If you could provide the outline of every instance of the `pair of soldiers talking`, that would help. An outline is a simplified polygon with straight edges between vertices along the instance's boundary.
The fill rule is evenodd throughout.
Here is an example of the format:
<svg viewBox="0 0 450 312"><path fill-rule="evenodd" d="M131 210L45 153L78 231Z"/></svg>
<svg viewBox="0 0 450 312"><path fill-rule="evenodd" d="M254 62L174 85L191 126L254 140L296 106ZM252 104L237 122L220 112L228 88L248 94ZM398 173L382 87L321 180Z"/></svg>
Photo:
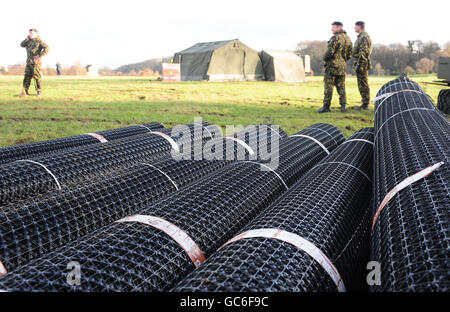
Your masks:
<svg viewBox="0 0 450 312"><path fill-rule="evenodd" d="M371 67L370 55L372 50L372 43L368 34L365 30L365 23L361 21L355 22L355 32L358 33L358 37L353 48L350 39L344 30L342 22L333 22L332 27L333 36L328 42L328 48L324 58L325 67L324 82L324 96L323 107L316 111L319 113L330 112L330 108L334 86L335 86L339 95L339 100L341 107L341 112L346 112L346 103L345 78L347 67L347 63L353 56L354 62L353 67L357 77L358 84L358 88L362 98L362 105L352 108L359 110L363 109L367 111L370 100L370 89L368 83L368 72Z"/></svg>

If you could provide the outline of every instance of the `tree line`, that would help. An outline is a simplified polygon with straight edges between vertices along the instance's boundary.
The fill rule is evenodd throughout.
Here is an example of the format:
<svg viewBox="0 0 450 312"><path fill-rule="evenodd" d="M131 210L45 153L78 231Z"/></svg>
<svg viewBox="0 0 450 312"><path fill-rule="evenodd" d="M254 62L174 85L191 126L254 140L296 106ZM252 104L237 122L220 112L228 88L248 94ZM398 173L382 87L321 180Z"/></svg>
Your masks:
<svg viewBox="0 0 450 312"><path fill-rule="evenodd" d="M450 41L445 44L441 47L438 43L432 41L426 42L417 40L413 41L409 41L405 44L397 43L388 45L380 44L374 44L371 57L372 63L371 75L398 75L402 73L413 74L417 73L422 74L434 73L438 71L439 57L445 56L450 57ZM323 57L327 49L327 41L302 41L297 44L296 53L303 55L310 55L311 61L311 68L314 75L323 75L324 69ZM352 61L350 61L347 72L352 74Z"/></svg>

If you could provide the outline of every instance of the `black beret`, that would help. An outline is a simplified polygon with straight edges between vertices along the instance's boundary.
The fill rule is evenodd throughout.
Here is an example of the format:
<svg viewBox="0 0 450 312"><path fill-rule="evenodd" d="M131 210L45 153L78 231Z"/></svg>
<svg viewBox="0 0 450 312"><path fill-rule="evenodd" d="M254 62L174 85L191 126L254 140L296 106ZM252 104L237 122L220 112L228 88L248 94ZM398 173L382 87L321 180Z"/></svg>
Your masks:
<svg viewBox="0 0 450 312"><path fill-rule="evenodd" d="M333 21L332 25L340 26L344 26L342 25L344 24L338 21L334 22Z"/></svg>

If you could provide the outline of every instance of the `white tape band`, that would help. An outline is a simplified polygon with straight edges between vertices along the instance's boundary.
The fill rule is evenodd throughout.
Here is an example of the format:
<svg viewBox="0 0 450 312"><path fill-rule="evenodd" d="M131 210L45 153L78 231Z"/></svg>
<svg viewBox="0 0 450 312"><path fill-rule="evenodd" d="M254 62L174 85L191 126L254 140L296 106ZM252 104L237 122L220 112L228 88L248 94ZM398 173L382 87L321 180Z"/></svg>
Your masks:
<svg viewBox="0 0 450 312"><path fill-rule="evenodd" d="M150 132L152 132L152 130L146 126L141 124L140 125L136 125L144 128L145 128Z"/></svg>
<svg viewBox="0 0 450 312"><path fill-rule="evenodd" d="M104 143L108 142L103 136L95 133L85 133L85 135L89 135L89 136L93 137L102 143Z"/></svg>
<svg viewBox="0 0 450 312"><path fill-rule="evenodd" d="M391 92L383 94L373 99L372 102L379 101L377 100L383 99L383 101L379 104L375 110L374 114L376 114L378 110L385 101L393 95L405 92L412 92L420 94L426 95L425 93L415 90L409 89L405 89L399 91Z"/></svg>
<svg viewBox="0 0 450 312"><path fill-rule="evenodd" d="M273 172L281 181L287 190L289 190L289 188L280 175L274 170L268 166L267 165L252 161L238 161L240 162L236 162L236 164L244 162L245 163L250 163L259 165L269 169L269 171Z"/></svg>
<svg viewBox="0 0 450 312"><path fill-rule="evenodd" d="M358 168L350 164L343 162L323 162L325 163L320 163L316 165L313 169L319 166L325 165L328 164L339 164L348 166L356 170L366 177L371 183L372 181L367 174L366 174L361 170Z"/></svg>
<svg viewBox="0 0 450 312"><path fill-rule="evenodd" d="M374 143L368 140L364 139L348 139L350 140L346 140L343 144L344 144L354 141L359 141L371 144L372 145L374 145Z"/></svg>
<svg viewBox="0 0 450 312"><path fill-rule="evenodd" d="M186 252L193 263L195 267L197 267L206 260L206 257L198 246L187 233L172 223L168 221L158 217L145 215L132 215L119 220L114 222L118 223L131 222L136 222L148 225L164 232L179 244Z"/></svg>
<svg viewBox="0 0 450 312"><path fill-rule="evenodd" d="M278 133L280 132L275 131L272 127L268 125L263 125L265 126L271 130L273 132L281 139L282 138L280 134Z"/></svg>
<svg viewBox="0 0 450 312"><path fill-rule="evenodd" d="M426 177L442 166L445 162L439 162L420 171L408 177L401 182L389 191L386 195L383 200L380 204L374 216L372 224L372 233L381 212L384 208L395 195L402 190L413 183Z"/></svg>
<svg viewBox="0 0 450 312"><path fill-rule="evenodd" d="M243 146L249 153L251 155L255 154L254 153L254 150L247 144L243 141L239 139L232 137L224 137L224 139L227 139L232 140Z"/></svg>
<svg viewBox="0 0 450 312"><path fill-rule="evenodd" d="M196 124L201 126L202 128L203 129L207 131L210 136L211 139L213 139L213 137L211 133L208 128L204 126L204 125L200 123L194 122L193 124L195 125Z"/></svg>
<svg viewBox="0 0 450 312"><path fill-rule="evenodd" d="M309 139L313 141L319 145L327 154L328 155L331 153L328 150L321 142L314 138L310 136L301 134L297 134L295 135L290 136L293 137L304 137Z"/></svg>
<svg viewBox="0 0 450 312"><path fill-rule="evenodd" d="M378 129L375 135L374 141L376 141L379 133L384 125L390 120L395 117L405 112L417 110L433 111L436 109L420 108L411 108L397 113L391 116L386 120L382 123L382 124Z"/></svg>
<svg viewBox="0 0 450 312"><path fill-rule="evenodd" d="M180 149L178 145L171 137L164 133L156 131L151 131L150 134L155 134L160 136L167 140L171 145L172 149L173 149L177 152L180 152Z"/></svg>
<svg viewBox="0 0 450 312"><path fill-rule="evenodd" d="M143 163L143 165L145 165L151 167L155 169L161 173L165 176L166 176L169 181L175 186L176 190L180 190L179 189L177 185L167 174L158 168L153 165L147 163Z"/></svg>
<svg viewBox="0 0 450 312"><path fill-rule="evenodd" d="M336 145L337 146L339 146L338 142L335 139L331 134L324 130L319 128L311 127L309 127L304 130L308 129L312 129L321 131L325 133L332 138Z"/></svg>
<svg viewBox="0 0 450 312"><path fill-rule="evenodd" d="M15 162L28 162L39 165L40 166L45 169L47 173L48 173L52 176L56 183L59 190L62 190L61 186L56 176L44 165L38 162L31 160L18 160Z"/></svg>
<svg viewBox="0 0 450 312"><path fill-rule="evenodd" d="M326 271L333 281L340 292L345 292L345 287L342 279L336 267L326 255L310 241L296 234L278 229L257 229L255 230L250 230L239 235L230 240L221 247L222 248L231 243L242 239L255 238L263 238L276 239L294 246L305 252L310 256Z"/></svg>

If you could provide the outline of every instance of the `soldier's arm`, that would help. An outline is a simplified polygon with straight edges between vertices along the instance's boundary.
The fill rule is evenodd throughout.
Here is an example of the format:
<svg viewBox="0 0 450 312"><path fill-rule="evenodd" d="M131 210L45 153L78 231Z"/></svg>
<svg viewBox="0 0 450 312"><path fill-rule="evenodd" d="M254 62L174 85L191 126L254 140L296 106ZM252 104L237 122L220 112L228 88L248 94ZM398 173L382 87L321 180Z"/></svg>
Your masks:
<svg viewBox="0 0 450 312"><path fill-rule="evenodd" d="M332 59L332 58L335 53L336 49L336 44L337 42L334 36L329 42L327 51L324 56L323 60L326 62Z"/></svg>
<svg viewBox="0 0 450 312"><path fill-rule="evenodd" d="M365 37L361 40L360 53L360 59L364 60L368 60L370 52L369 42L367 37Z"/></svg>
<svg viewBox="0 0 450 312"><path fill-rule="evenodd" d="M41 51L39 56L41 57L47 55L49 52L49 46L43 41L42 40L40 44L41 46Z"/></svg>
<svg viewBox="0 0 450 312"><path fill-rule="evenodd" d="M26 47L30 39L27 38L21 42L20 45L22 47Z"/></svg>
<svg viewBox="0 0 450 312"><path fill-rule="evenodd" d="M347 53L346 58L347 61L351 59L353 54L353 46L351 41L349 39L348 45L348 49Z"/></svg>

